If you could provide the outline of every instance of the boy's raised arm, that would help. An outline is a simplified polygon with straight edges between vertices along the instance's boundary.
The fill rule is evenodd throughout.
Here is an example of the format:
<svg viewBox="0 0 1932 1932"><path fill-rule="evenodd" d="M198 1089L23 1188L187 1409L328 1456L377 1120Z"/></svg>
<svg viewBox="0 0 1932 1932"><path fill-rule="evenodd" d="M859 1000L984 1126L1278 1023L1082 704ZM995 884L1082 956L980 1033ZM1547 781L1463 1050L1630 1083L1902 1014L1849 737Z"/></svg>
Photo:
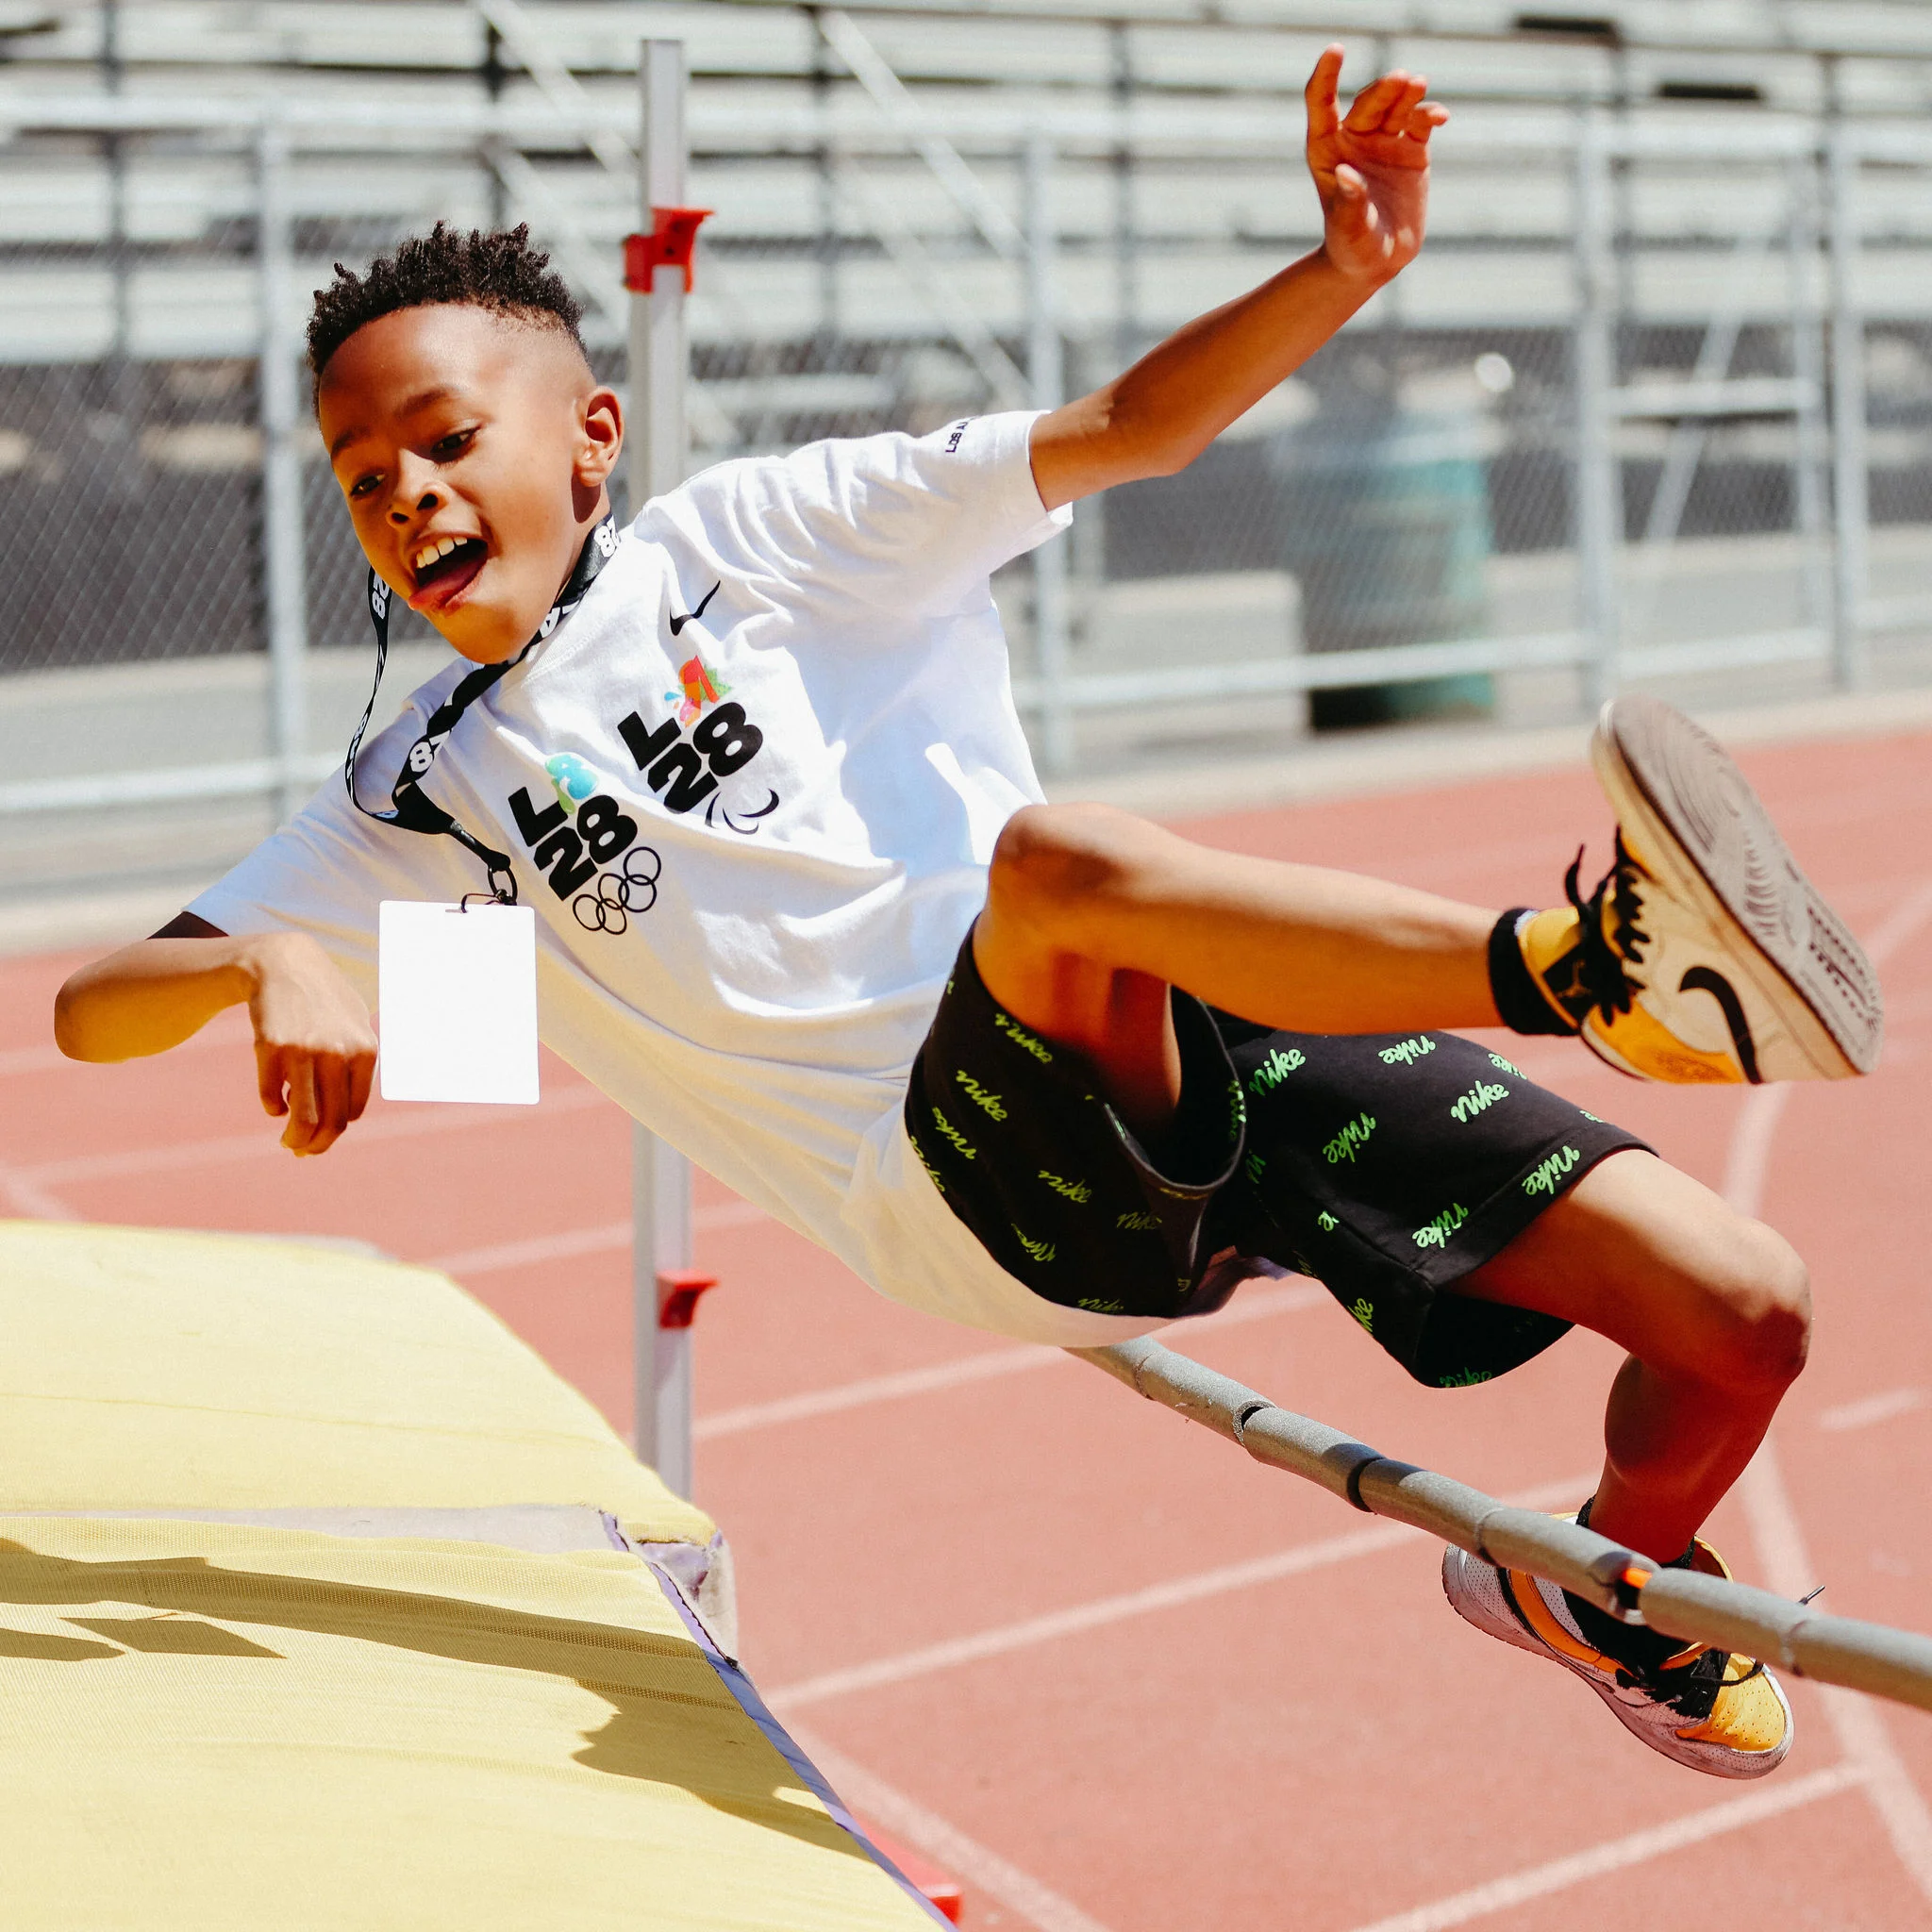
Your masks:
<svg viewBox="0 0 1932 1932"><path fill-rule="evenodd" d="M222 1009L246 1003L254 1028L259 1096L270 1117L288 1117L282 1143L296 1154L321 1154L364 1111L373 1081L377 1042L364 1003L315 940L292 931L234 938L185 912L159 935L129 945L75 972L62 986L56 1001L55 1034L61 1051L75 1059L109 1063L161 1053L188 1039Z"/></svg>
<svg viewBox="0 0 1932 1932"><path fill-rule="evenodd" d="M1397 69L1359 92L1344 119L1336 98L1344 50L1333 44L1323 53L1307 83L1307 160L1324 213L1324 245L1251 292L1189 324L1108 386L1045 415L1034 426L1030 451L1035 480L1048 509L1124 481L1174 473L1193 459L1216 436L1302 364L1420 250L1426 208L1429 137L1448 119L1446 108L1424 101L1426 79Z"/></svg>

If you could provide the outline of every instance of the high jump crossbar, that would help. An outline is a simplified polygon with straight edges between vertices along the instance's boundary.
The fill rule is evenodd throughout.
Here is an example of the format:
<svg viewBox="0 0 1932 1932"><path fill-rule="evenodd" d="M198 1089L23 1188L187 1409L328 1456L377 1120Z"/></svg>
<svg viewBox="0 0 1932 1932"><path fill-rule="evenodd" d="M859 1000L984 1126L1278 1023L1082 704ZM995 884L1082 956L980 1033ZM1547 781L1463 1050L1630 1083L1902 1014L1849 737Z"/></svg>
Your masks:
<svg viewBox="0 0 1932 1932"><path fill-rule="evenodd" d="M1282 1408L1254 1391L1146 1337L1109 1346L1070 1350L1156 1402L1235 1442L1257 1460L1311 1481L1362 1510L1416 1527L1501 1566L1531 1572L1628 1621L1638 1612L1644 1623L1667 1635L1764 1659L1799 1675L1932 1710L1932 1637L1815 1611L1774 1592L1684 1570L1668 1569L1571 1522L1506 1504L1451 1478L1391 1457L1326 1424Z"/></svg>

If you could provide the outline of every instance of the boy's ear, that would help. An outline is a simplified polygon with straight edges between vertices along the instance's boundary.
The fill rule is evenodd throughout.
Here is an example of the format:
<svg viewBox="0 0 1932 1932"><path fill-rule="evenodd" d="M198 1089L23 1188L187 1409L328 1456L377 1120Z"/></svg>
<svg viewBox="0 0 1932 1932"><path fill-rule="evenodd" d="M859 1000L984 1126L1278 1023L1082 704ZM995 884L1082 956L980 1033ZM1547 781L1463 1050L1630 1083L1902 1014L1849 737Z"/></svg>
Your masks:
<svg viewBox="0 0 1932 1932"><path fill-rule="evenodd" d="M592 391L582 402L578 448L575 467L577 479L584 484L600 485L607 481L621 454L624 439L623 405L614 391L601 387Z"/></svg>

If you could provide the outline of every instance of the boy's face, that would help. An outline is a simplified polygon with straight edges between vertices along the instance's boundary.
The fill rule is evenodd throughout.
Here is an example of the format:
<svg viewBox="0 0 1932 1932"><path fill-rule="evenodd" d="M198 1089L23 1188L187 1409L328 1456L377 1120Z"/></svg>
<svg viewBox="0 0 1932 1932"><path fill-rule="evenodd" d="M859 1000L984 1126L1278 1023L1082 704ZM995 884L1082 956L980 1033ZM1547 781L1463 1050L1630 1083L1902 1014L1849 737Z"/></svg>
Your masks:
<svg viewBox="0 0 1932 1932"><path fill-rule="evenodd" d="M605 485L622 444L621 408L614 393L598 386L568 335L473 307L452 304L402 309L359 327L330 358L318 389L317 417L362 549L377 575L465 657L483 664L511 656L533 636L568 575L587 533L608 508Z"/></svg>

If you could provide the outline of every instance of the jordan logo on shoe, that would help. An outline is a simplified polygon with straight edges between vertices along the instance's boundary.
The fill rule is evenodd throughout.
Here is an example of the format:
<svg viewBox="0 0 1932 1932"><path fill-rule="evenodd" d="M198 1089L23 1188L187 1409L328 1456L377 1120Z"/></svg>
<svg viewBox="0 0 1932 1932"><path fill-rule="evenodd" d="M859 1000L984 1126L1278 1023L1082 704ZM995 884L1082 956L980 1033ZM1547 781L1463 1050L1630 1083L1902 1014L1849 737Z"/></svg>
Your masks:
<svg viewBox="0 0 1932 1932"><path fill-rule="evenodd" d="M679 615L672 615L669 619L669 626L672 637L676 638L688 623L701 619L707 607L722 587L722 582L715 583L692 611Z"/></svg>

